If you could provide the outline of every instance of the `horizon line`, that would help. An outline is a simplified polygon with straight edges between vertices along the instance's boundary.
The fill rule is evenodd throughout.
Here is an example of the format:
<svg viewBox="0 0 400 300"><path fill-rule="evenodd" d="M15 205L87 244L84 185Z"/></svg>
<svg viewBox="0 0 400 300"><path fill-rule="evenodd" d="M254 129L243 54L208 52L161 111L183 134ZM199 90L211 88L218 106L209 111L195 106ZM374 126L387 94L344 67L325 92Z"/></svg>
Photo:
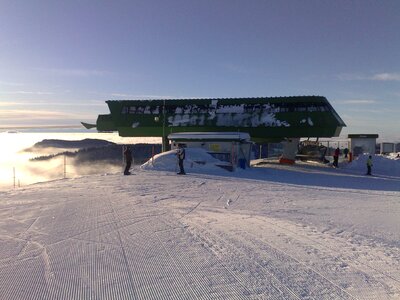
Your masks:
<svg viewBox="0 0 400 300"><path fill-rule="evenodd" d="M0 126L0 130L15 129L33 129L50 128L77 128L84 127L81 125L36 125L34 126Z"/></svg>

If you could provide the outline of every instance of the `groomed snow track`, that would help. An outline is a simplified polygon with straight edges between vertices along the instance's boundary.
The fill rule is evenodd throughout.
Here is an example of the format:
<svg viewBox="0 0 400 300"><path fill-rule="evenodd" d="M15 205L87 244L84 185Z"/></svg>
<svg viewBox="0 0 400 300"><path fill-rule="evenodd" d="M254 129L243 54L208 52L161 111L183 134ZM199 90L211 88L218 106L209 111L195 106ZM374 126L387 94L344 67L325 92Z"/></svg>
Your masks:
<svg viewBox="0 0 400 300"><path fill-rule="evenodd" d="M249 181L243 184L243 180L201 175L176 176L161 172L138 171L137 175L124 177L117 175L84 177L76 180L65 180L35 185L25 189L2 194L0 204L0 299L16 300L23 299L290 299L400 299L400 274L398 245L378 243L378 239L364 238L362 234L337 221L333 212L328 221L313 222L313 216L302 213L293 203L299 194L307 193L307 200L322 193L313 188L290 186L283 191L279 184L262 181ZM393 204L399 196L398 191L381 194L381 200ZM374 198L374 191L369 196L353 190L352 198L364 201ZM325 191L326 202L335 197L335 191ZM391 209L398 210L398 204Z"/></svg>

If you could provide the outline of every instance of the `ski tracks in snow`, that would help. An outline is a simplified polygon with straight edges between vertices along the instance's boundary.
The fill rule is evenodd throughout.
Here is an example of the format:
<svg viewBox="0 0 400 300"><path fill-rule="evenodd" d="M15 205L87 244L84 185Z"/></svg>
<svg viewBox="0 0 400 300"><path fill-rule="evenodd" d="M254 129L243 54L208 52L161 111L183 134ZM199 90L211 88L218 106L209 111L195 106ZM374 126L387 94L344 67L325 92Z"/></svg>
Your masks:
<svg viewBox="0 0 400 300"><path fill-rule="evenodd" d="M395 299L399 296L400 286L397 282L383 272L378 272L358 267L362 262L356 259L349 261L340 249L330 249L319 245L312 239L290 232L284 224L274 225L273 220L251 222L251 218L246 218L248 225L234 221L239 220L243 217L235 213L220 218L218 222L208 223L201 215L186 221L192 233L204 241L215 254L233 271L246 282L252 281L260 283L254 286L252 292L260 295L262 299L269 299L276 289L283 295L283 299Z"/></svg>
<svg viewBox="0 0 400 300"><path fill-rule="evenodd" d="M6 195L7 199L0 207L3 219L0 223L0 299L260 299L286 300L307 299L396 299L400 297L398 257L389 248L348 240L343 232L323 232L306 224L299 224L278 215L269 216L266 210L292 209L295 201L288 196L295 198L305 190L294 187L281 191L276 191L278 185L246 182L236 179L223 180L210 176L173 176L149 172L144 172L133 177L110 176L105 180L88 177L72 181L58 182L25 190ZM15 198L16 205L10 205Z"/></svg>

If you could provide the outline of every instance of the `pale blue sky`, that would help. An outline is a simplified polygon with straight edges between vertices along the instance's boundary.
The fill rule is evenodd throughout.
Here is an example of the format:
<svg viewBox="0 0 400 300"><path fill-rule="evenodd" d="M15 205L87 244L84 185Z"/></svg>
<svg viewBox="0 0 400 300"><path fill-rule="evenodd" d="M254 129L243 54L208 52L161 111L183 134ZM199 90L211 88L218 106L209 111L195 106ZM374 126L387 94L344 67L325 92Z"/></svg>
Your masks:
<svg viewBox="0 0 400 300"><path fill-rule="evenodd" d="M235 97L321 95L326 97L348 125L344 133L378 133L383 139L400 141L400 1L260 1L256 0L240 1L231 0L107 1L0 0L0 126L76 124L81 120L94 121L99 113L107 113L105 100L114 99L210 97Z"/></svg>

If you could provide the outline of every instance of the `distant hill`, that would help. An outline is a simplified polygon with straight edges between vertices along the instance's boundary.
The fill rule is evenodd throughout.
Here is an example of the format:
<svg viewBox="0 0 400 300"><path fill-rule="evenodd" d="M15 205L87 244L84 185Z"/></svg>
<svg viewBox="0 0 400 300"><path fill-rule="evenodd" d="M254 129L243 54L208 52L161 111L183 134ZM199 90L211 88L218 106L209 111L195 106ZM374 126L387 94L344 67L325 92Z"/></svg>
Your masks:
<svg viewBox="0 0 400 300"><path fill-rule="evenodd" d="M104 162L113 163L112 162L120 164L123 159L123 146L115 144L109 146L94 148L82 149L76 152L75 158L77 163L95 162L100 161ZM156 155L161 152L161 144L132 144L128 146L130 146L135 164L142 164L151 158L152 154L152 146Z"/></svg>
<svg viewBox="0 0 400 300"><path fill-rule="evenodd" d="M123 157L123 145L121 145L101 140L93 140L88 139L80 141L46 140L35 144L34 147L47 148L54 148L67 149L66 145L73 149L80 148L76 151L63 151L55 154L39 156L31 159L31 161L45 161L53 159L53 158L65 155L70 158L74 158L74 164L99 163L121 164ZM152 157L153 146L155 155L161 152L161 144L131 144L130 146L135 164L142 164Z"/></svg>
<svg viewBox="0 0 400 300"><path fill-rule="evenodd" d="M112 145L116 145L115 143L99 139L93 139L73 140L69 140L49 139L45 139L42 141L34 144L31 148L25 149L25 151L33 151L38 148L58 148L67 149L71 148L77 149L92 148L103 147Z"/></svg>

